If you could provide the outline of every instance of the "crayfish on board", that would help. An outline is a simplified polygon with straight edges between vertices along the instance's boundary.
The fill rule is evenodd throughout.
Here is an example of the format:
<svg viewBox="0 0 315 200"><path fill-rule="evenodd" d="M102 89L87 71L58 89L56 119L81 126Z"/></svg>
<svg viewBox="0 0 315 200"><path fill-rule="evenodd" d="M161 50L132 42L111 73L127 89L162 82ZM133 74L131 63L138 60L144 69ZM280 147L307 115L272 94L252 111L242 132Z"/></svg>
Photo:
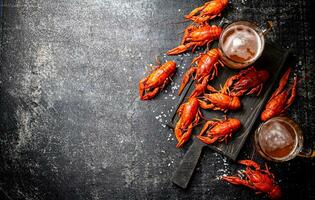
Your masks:
<svg viewBox="0 0 315 200"><path fill-rule="evenodd" d="M245 165L246 165L246 170L242 172L241 171L239 176L226 176L222 177L222 180L226 181L232 184L245 186L257 191L256 194L263 193L267 193L271 199L280 199L282 195L281 189L279 185L275 182L275 175L270 172L268 167L266 163L265 166L265 170L261 169L259 165L255 162L251 160L240 160L239 163ZM240 177L244 175L246 175L245 176L244 180Z"/></svg>
<svg viewBox="0 0 315 200"><path fill-rule="evenodd" d="M217 141L221 142L223 141L227 142L227 138L233 136L231 135L241 128L241 123L238 119L234 118L228 118L226 116L224 120L216 121L207 121L203 127L201 131L197 137L199 139L203 142L207 144L211 144ZM205 132L206 136L202 136Z"/></svg>
<svg viewBox="0 0 315 200"><path fill-rule="evenodd" d="M207 85L207 89L213 93L206 93L202 98L205 100L199 100L201 109L202 108L205 109L220 110L225 112L229 110L236 110L240 109L241 105L240 99L238 97L234 96L230 96L219 91L209 85ZM209 102L209 103L207 102L208 100Z"/></svg>
<svg viewBox="0 0 315 200"><path fill-rule="evenodd" d="M288 68L288 69L282 77L280 81L279 86L274 92L269 100L266 105L264 110L261 115L261 119L262 121L266 121L271 118L276 116L286 111L288 108L293 102L295 98L296 94L297 81L297 77L294 77L293 85L292 85L287 89L285 89L291 70L291 68Z"/></svg>
<svg viewBox="0 0 315 200"><path fill-rule="evenodd" d="M176 138L178 142L177 146L175 147L179 148L190 139L192 130L193 130L193 127L197 125L202 115L199 109L199 102L197 98L193 97L190 97L187 102L182 104L179 108L177 112L179 118L178 122L177 122L174 130Z"/></svg>
<svg viewBox="0 0 315 200"><path fill-rule="evenodd" d="M222 28L215 25L210 26L208 23L203 23L205 24L200 24L196 25L192 24L190 25L185 29L183 38L179 46L176 47L172 49L167 52L168 55L176 55L187 51L191 48L192 48L192 52L194 52L195 48L199 46L204 46L205 44L209 44L220 37L222 30Z"/></svg>
<svg viewBox="0 0 315 200"><path fill-rule="evenodd" d="M231 96L241 96L245 94L245 93L248 95L252 94L256 94L258 96L261 92L263 85L267 80L269 77L269 75L268 71L264 70L258 70L258 71L253 67L251 67L241 71L237 74L228 78L223 87L222 92L226 94L228 93Z"/></svg>
<svg viewBox="0 0 315 200"><path fill-rule="evenodd" d="M197 96L203 94L209 81L214 79L214 77L218 75L218 71L217 66L220 64L222 67L223 65L219 60L219 50L216 48L210 50L205 53L202 53L198 56L192 60L191 67L184 75L183 79L178 92L178 95L180 95L187 84L191 75L194 73L195 75L194 80L195 78L195 90L191 93L190 97ZM194 63L195 65L196 66L192 66Z"/></svg>
<svg viewBox="0 0 315 200"><path fill-rule="evenodd" d="M176 63L173 61L169 61L161 65L157 66L151 73L151 74L139 81L139 89L140 99L143 100L149 100L151 99L161 90L169 83L171 79L170 78L175 74L176 68Z"/></svg>
<svg viewBox="0 0 315 200"><path fill-rule="evenodd" d="M186 14L185 18L193 21L197 23L203 23L207 21L216 17L216 16L220 16L222 10L227 6L228 2L228 0L212 0L199 7L198 7L193 10L187 15Z"/></svg>

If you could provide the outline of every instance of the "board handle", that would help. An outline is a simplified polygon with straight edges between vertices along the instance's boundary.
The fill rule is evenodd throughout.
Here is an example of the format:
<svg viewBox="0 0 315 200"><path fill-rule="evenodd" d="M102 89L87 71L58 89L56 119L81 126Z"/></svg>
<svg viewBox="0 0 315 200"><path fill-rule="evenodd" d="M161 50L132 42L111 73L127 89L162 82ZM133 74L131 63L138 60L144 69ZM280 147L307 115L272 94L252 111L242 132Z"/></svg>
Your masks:
<svg viewBox="0 0 315 200"><path fill-rule="evenodd" d="M178 168L174 174L171 180L173 183L184 189L186 188L189 182L196 167L202 152L202 150L205 145L205 144L196 138L194 138L194 141L186 153Z"/></svg>

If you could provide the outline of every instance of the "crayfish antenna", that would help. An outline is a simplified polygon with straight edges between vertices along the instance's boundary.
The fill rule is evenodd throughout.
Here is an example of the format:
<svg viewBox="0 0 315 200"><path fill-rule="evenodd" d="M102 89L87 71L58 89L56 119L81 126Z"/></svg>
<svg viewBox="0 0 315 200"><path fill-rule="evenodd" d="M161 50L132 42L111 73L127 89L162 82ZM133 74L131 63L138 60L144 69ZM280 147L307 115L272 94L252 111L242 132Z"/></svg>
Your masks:
<svg viewBox="0 0 315 200"><path fill-rule="evenodd" d="M178 22L174 22L173 24L180 24L185 23L191 21L189 19L185 19L183 20L182 20Z"/></svg>
<svg viewBox="0 0 315 200"><path fill-rule="evenodd" d="M157 66L161 66L161 60L159 56L156 56L156 63L159 65Z"/></svg>

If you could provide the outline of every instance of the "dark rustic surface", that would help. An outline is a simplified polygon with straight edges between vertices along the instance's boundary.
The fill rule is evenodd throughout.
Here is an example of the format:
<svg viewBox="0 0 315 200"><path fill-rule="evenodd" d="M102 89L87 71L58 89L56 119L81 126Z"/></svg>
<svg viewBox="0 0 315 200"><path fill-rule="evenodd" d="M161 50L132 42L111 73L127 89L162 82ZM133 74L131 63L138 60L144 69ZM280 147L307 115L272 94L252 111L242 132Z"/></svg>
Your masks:
<svg viewBox="0 0 315 200"><path fill-rule="evenodd" d="M5 0L0 9L1 18L0 127L0 199L180 199L260 199L266 196L257 196L250 190L220 182L216 178L222 175L236 172L239 167L225 158L206 149L188 190L182 190L171 183L170 178L187 149L176 150L172 132L165 127L171 111L179 98L174 95L184 69L190 61L191 56L176 57L180 67L173 83L153 101L141 102L138 98L138 81L144 76L145 64L154 63L154 57L178 44L185 24L177 24L187 12L205 1L124 0L115 1L105 0L86 1L82 0ZM301 124L308 141L314 140L314 70L314 30L310 20L314 14L314 6L311 1L283 0L235 0L223 14L229 19L251 19L261 23L267 20L272 20L277 24L268 37L271 41L277 42L284 47L292 47L295 51L297 72L300 78L297 100L291 108L289 115ZM315 184L314 161L297 158L291 162L270 165L278 178L283 189L285 199L315 199ZM253 154L249 140L241 152L239 158L253 158L261 162L261 158Z"/></svg>

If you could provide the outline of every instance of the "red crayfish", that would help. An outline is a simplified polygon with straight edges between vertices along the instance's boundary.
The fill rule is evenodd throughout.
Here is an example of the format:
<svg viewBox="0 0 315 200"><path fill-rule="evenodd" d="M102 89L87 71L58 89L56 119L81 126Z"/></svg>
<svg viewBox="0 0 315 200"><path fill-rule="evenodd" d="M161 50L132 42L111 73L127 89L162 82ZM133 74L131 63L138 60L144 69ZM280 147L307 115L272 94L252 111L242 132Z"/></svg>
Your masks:
<svg viewBox="0 0 315 200"><path fill-rule="evenodd" d="M246 175L245 179L242 179L241 176L226 176L222 177L222 179L230 183L237 185L243 185L248 187L257 191L257 193L267 193L271 199L280 199L282 195L281 188L277 184L274 179L275 179L274 175L269 171L267 164L266 164L265 168L267 169L263 170L259 168L261 167L255 162L251 160L240 160L239 163L247 166L245 171L240 173L240 175Z"/></svg>
<svg viewBox="0 0 315 200"><path fill-rule="evenodd" d="M174 55L182 53L193 47L192 51L193 53L196 47L211 43L213 40L218 39L222 31L222 28L215 25L210 26L208 23L203 23L205 24L193 25L188 26L184 32L184 35L180 45L171 50L170 50L166 53L169 55Z"/></svg>
<svg viewBox="0 0 315 200"><path fill-rule="evenodd" d="M169 61L155 68L151 74L144 78L139 82L139 89L140 99L143 100L147 100L151 99L161 90L169 83L171 77L175 74L176 68L176 63L172 61Z"/></svg>
<svg viewBox="0 0 315 200"><path fill-rule="evenodd" d="M207 144L211 144L217 141L221 142L225 140L225 142L227 142L227 138L232 136L232 134L236 132L241 127L241 123L238 119L225 117L225 119L224 120L216 121L207 121L200 133L197 137L199 139L203 142ZM206 131L206 136L201 136L205 133Z"/></svg>
<svg viewBox="0 0 315 200"><path fill-rule="evenodd" d="M209 85L208 84L207 89L214 93L204 94L203 99L204 99L210 102L211 103L207 103L207 102L203 100L199 100L200 102L200 107L204 109L220 110L225 112L229 110L236 110L240 109L241 105L241 103L238 97L233 97L216 90L216 89Z"/></svg>
<svg viewBox="0 0 315 200"><path fill-rule="evenodd" d="M291 68L289 68L285 73L281 79L279 85L279 86L272 95L268 102L267 103L264 110L261 115L261 119L262 121L266 121L271 118L280 114L286 111L288 107L292 104L295 98L296 94L297 81L297 77L294 77L294 80L293 85L290 86L289 89L285 89L286 84L288 80L291 70ZM291 94L290 96L290 92L291 90Z"/></svg>
<svg viewBox="0 0 315 200"><path fill-rule="evenodd" d="M220 16L221 11L227 6L228 2L228 0L212 0L212 1L205 3L203 6L196 8L187 15L184 17L187 19L189 19L197 23L203 23L207 21L216 17L216 16Z"/></svg>
<svg viewBox="0 0 315 200"><path fill-rule="evenodd" d="M253 94L257 94L257 96L259 95L263 87L264 82L269 78L269 73L265 70L261 70L257 71L253 66L249 68L241 71L237 74L228 78L222 90L224 92L222 93L227 93L232 96L241 96L247 92L247 95Z"/></svg>
<svg viewBox="0 0 315 200"><path fill-rule="evenodd" d="M178 95L180 95L188 82L190 77L193 73L195 73L195 77L194 78L196 82L195 87L195 89L190 96L190 97L194 96L198 96L204 92L208 83L208 81L213 80L214 76L217 76L218 72L217 67L218 64L221 64L222 67L224 65L220 63L219 58L219 52L217 48L215 48L210 50L205 53L200 54L198 57L194 58L191 65L196 64L196 65L190 68L185 74L178 92Z"/></svg>
<svg viewBox="0 0 315 200"><path fill-rule="evenodd" d="M193 97L188 99L188 101L180 106L177 112L179 116L179 118L178 122L177 122L174 130L176 138L178 142L177 146L175 147L179 148L190 139L191 134L193 127L197 125L200 119L201 113L199 109L199 102L197 98Z"/></svg>

